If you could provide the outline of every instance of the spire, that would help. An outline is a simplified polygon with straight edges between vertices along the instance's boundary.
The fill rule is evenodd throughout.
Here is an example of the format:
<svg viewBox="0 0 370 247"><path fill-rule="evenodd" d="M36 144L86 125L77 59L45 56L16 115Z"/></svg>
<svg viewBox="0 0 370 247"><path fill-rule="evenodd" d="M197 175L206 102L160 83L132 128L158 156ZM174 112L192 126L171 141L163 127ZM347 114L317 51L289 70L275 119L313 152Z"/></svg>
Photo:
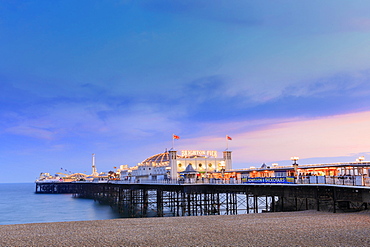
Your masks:
<svg viewBox="0 0 370 247"><path fill-rule="evenodd" d="M95 163L95 155L93 152L92 157L92 176L97 176L98 174Z"/></svg>

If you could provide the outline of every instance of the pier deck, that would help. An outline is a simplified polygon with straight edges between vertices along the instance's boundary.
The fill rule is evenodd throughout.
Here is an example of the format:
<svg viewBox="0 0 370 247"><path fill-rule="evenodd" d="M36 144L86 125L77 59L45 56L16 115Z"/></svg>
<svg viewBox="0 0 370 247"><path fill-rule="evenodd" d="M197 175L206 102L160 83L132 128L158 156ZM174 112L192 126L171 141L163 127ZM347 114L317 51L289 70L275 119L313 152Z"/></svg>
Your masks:
<svg viewBox="0 0 370 247"><path fill-rule="evenodd" d="M36 183L36 193L70 193L79 198L89 198L110 205L118 210L118 212L128 217L167 216L219 215L227 215L266 212L295 211L314 209L319 211L342 212L367 209L370 202L370 188L362 186L351 186L320 184L197 184L143 183L124 184L118 183L101 183L81 182L69 183L57 182L55 183Z"/></svg>

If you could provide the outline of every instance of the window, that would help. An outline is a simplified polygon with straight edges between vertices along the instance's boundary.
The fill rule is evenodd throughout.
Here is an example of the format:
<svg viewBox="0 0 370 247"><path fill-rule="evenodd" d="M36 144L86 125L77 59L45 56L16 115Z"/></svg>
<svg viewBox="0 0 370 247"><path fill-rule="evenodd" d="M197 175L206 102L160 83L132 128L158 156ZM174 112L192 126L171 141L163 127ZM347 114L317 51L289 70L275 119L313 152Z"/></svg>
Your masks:
<svg viewBox="0 0 370 247"><path fill-rule="evenodd" d="M182 164L180 163L179 162L178 167L182 167Z"/></svg>
<svg viewBox="0 0 370 247"><path fill-rule="evenodd" d="M202 164L201 163L197 166L202 167Z"/></svg>

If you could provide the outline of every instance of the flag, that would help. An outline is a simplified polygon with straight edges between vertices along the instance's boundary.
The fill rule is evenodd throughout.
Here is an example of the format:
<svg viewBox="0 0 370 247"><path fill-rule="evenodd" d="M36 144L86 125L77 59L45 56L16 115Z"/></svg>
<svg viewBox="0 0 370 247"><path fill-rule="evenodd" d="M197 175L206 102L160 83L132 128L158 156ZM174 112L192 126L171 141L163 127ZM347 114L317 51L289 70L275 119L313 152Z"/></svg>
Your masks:
<svg viewBox="0 0 370 247"><path fill-rule="evenodd" d="M176 135L173 134L173 139L180 139L180 137Z"/></svg>
<svg viewBox="0 0 370 247"><path fill-rule="evenodd" d="M231 137L227 135L227 137L226 135L227 140L232 140L232 138Z"/></svg>

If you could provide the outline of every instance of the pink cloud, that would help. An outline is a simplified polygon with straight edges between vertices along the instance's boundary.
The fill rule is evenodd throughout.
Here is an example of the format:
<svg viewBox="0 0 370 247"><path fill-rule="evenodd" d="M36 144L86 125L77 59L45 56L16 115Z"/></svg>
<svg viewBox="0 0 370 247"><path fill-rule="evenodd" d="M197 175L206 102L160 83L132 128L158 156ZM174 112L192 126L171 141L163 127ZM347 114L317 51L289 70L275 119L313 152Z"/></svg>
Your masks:
<svg viewBox="0 0 370 247"><path fill-rule="evenodd" d="M239 167L248 167L247 163L253 163L258 164L281 161L282 160L290 160L290 156L298 156L302 159L325 157L337 157L352 156L356 154L369 152L370 128L370 111L363 112L310 119L291 119L265 120L249 122L241 122L218 125L207 126L203 131L209 135L190 139L184 138L180 141L175 143L175 149L179 150L188 149L214 150L221 151L226 149L226 142L225 135L228 134L233 137L233 141L229 141L229 149L233 151L233 162ZM229 131L227 134L223 131Z"/></svg>
<svg viewBox="0 0 370 247"><path fill-rule="evenodd" d="M350 155L355 153L368 152L370 135L369 129L370 123L370 112L362 112L356 113L322 118L298 120L277 124L273 124L263 129L251 132L242 133L235 137L233 145L237 151L234 156L238 160L244 160L247 162L271 162L279 160L287 160L292 156L298 156L302 158L323 157L333 157Z"/></svg>
<svg viewBox="0 0 370 247"><path fill-rule="evenodd" d="M353 18L348 21L345 25L354 30L370 31L370 18L356 17L358 18Z"/></svg>

